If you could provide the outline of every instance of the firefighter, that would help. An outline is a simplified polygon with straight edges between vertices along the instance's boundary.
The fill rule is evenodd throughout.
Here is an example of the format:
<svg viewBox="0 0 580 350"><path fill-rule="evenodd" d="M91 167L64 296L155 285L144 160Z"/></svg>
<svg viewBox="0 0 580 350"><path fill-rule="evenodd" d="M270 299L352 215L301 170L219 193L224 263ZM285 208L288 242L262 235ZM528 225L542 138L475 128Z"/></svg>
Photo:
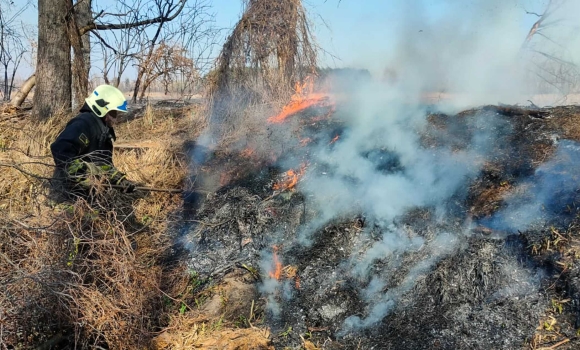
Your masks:
<svg viewBox="0 0 580 350"><path fill-rule="evenodd" d="M87 195L95 185L95 181L106 182L126 193L134 192L135 184L127 179L125 174L117 170L113 164L113 142L116 138L113 126L118 114L127 112L127 102L122 92L110 85L100 85L89 96L80 110L79 114L68 122L65 128L51 145L51 150L56 167L55 179L62 187L67 197L74 195Z"/></svg>

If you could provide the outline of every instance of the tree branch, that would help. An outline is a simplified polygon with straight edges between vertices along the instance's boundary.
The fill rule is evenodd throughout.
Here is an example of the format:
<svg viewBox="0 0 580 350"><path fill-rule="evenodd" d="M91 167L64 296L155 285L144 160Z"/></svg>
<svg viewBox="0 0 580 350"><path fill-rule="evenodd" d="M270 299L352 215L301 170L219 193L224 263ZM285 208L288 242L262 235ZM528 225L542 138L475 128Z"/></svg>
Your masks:
<svg viewBox="0 0 580 350"><path fill-rule="evenodd" d="M109 45L102 36L99 35L97 31L94 31L93 33L100 41L103 45L112 50L115 54L116 55L120 54L119 53L116 49Z"/></svg>
<svg viewBox="0 0 580 350"><path fill-rule="evenodd" d="M79 29L80 34L82 35L89 31L100 30L113 30L128 29L146 25L167 22L171 21L176 18L185 6L187 0L179 0L180 5L176 12L170 16L167 16L176 8L169 9L165 15L162 15L155 18L143 20L131 23L105 24L97 24L94 22L90 24Z"/></svg>

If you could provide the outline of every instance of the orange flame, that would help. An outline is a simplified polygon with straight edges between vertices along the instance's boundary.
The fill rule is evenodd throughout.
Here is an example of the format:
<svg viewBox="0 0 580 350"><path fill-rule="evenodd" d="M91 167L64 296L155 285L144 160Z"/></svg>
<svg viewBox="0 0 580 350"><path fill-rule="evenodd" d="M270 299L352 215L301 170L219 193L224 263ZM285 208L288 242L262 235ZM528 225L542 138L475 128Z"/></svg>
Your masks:
<svg viewBox="0 0 580 350"><path fill-rule="evenodd" d="M330 104L328 102L329 97L328 94L320 93L314 93L314 80L312 76L308 76L302 85L297 82L295 89L295 94L291 97L291 101L283 107L282 111L278 115L268 118L268 123L282 123L288 117L314 105L320 105L322 106Z"/></svg>
<svg viewBox="0 0 580 350"><path fill-rule="evenodd" d="M296 185L301 177L302 177L304 173L307 165L303 163L298 171L291 169L283 174L283 180L274 184L272 188L275 190L284 190L293 189Z"/></svg>
<svg viewBox="0 0 580 350"><path fill-rule="evenodd" d="M249 158L255 154L255 150L252 148L249 147L245 149L240 153L241 156L245 158Z"/></svg>
<svg viewBox="0 0 580 350"><path fill-rule="evenodd" d="M332 144L339 140L339 135L336 135L330 142L330 144Z"/></svg>
<svg viewBox="0 0 580 350"><path fill-rule="evenodd" d="M269 272L269 276L278 280L281 278L282 270L282 264L279 259L277 254L279 247L275 245L273 247L273 257L275 270Z"/></svg>

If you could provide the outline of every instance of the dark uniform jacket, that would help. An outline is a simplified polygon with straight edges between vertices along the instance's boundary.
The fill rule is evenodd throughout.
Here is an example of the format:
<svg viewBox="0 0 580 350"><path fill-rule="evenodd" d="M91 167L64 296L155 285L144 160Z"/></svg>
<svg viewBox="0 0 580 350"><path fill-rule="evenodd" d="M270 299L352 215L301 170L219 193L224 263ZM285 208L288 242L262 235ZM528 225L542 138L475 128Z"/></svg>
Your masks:
<svg viewBox="0 0 580 350"><path fill-rule="evenodd" d="M97 117L85 103L81 109L79 115L69 121L65 128L51 145L51 151L58 170L65 171L70 163L76 159L101 165L108 165L113 166L112 156L113 148L113 142L116 138L115 133L113 128L109 128L105 123L104 118Z"/></svg>

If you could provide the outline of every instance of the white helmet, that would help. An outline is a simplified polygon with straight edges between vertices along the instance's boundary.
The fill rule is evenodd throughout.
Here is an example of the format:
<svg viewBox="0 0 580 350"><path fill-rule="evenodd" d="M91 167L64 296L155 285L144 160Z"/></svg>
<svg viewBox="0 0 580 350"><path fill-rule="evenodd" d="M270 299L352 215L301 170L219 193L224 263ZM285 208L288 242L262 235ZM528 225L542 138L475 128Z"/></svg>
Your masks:
<svg viewBox="0 0 580 350"><path fill-rule="evenodd" d="M127 101L122 92L113 86L109 85L100 85L92 92L90 96L85 99L85 102L98 117L104 117L109 111L114 110L126 113L127 111Z"/></svg>

